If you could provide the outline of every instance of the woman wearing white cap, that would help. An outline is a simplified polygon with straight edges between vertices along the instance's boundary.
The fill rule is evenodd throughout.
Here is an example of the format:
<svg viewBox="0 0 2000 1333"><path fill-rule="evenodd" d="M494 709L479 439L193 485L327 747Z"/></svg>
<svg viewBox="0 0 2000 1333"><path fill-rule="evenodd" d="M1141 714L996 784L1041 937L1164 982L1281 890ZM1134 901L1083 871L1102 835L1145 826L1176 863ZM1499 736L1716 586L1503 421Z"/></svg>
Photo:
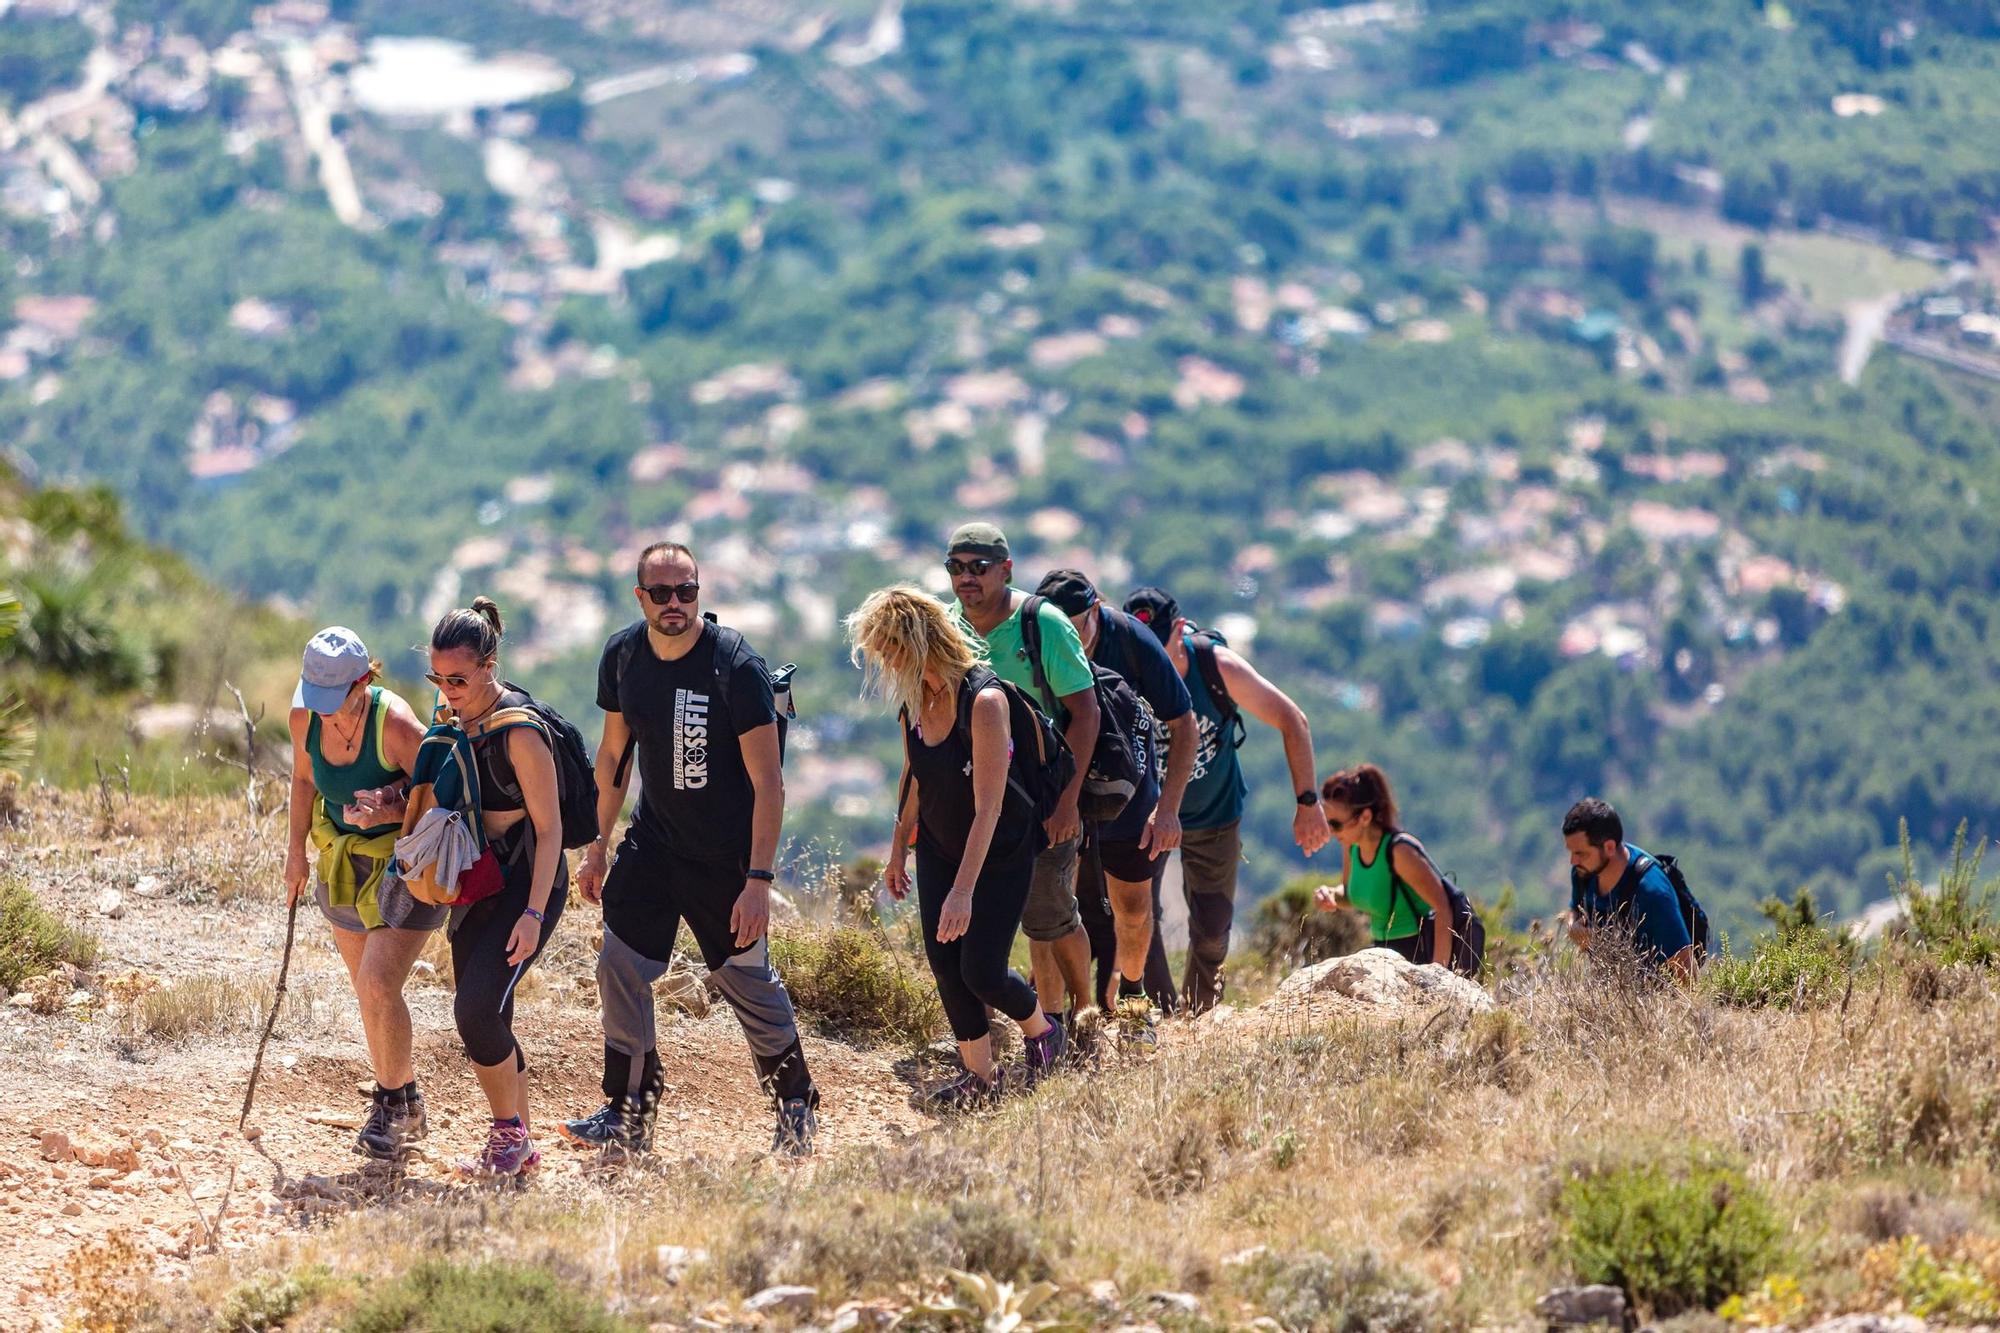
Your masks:
<svg viewBox="0 0 2000 1333"><path fill-rule="evenodd" d="M373 1158L392 1159L428 1130L424 1105L413 1076L411 1018L401 992L430 932L443 922L447 909L414 901L389 868L409 780L407 776L425 731L406 701L376 683L382 671L357 634L341 626L316 633L304 651L300 685L290 713L293 769L285 878L288 908L310 891L330 926L356 992L376 1082L371 1111L357 1138L357 1149Z"/></svg>

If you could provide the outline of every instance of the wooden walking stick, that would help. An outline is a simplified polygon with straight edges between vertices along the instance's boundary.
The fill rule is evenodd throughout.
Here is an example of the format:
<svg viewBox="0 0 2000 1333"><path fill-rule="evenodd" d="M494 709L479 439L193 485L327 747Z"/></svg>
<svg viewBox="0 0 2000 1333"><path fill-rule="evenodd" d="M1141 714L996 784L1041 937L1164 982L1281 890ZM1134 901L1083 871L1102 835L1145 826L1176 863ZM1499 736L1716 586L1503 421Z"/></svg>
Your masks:
<svg viewBox="0 0 2000 1333"><path fill-rule="evenodd" d="M299 903L295 900L289 908L286 937L272 1005L257 1047L239 1120L239 1131L247 1124L266 1048L275 1026L286 992L289 964L292 954Z"/></svg>

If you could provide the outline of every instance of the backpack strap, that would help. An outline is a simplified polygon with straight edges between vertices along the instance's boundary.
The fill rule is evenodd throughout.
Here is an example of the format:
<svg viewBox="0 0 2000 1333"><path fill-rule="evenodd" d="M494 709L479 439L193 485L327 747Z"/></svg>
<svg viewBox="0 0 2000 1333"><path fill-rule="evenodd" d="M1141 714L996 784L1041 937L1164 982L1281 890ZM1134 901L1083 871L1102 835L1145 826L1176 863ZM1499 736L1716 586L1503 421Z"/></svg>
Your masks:
<svg viewBox="0 0 2000 1333"><path fill-rule="evenodd" d="M646 632L642 621L637 633L630 635L621 649L617 660L613 686L614 694L622 682L624 674L629 670L639 648L645 642ZM622 790L627 782L636 750L636 735L631 732L628 723L628 735L615 771L613 786Z"/></svg>
<svg viewBox="0 0 2000 1333"><path fill-rule="evenodd" d="M1008 710L1011 754L1007 769L1007 788L1032 808L1034 800L1017 775L1013 759L1022 756L1022 738L1014 734L1016 690L989 669L975 668L965 679L960 688L955 728L964 736L969 751L971 747L971 712L978 694L987 688L997 686L1001 689ZM1038 724L1032 731L1037 763L1047 762L1041 730Z"/></svg>
<svg viewBox="0 0 2000 1333"><path fill-rule="evenodd" d="M1406 845L1415 849L1437 876L1441 884L1445 883L1445 877L1438 869L1421 842L1407 833L1399 831L1387 838L1385 850L1390 857L1389 867L1392 892L1408 898L1413 912L1420 921L1434 915L1434 910L1396 873L1393 858L1395 848L1399 845Z"/></svg>
<svg viewBox="0 0 2000 1333"><path fill-rule="evenodd" d="M1192 631L1187 640L1190 653L1211 698L1221 715L1223 729L1231 733L1231 749L1240 749L1247 739L1247 729L1240 709L1233 699L1221 669L1215 640L1204 631Z"/></svg>
<svg viewBox="0 0 2000 1333"><path fill-rule="evenodd" d="M1020 609L1022 645L1028 659L1035 687L1046 703L1050 717L1058 716L1059 708L1045 673L1039 612L1046 599L1032 594L1025 598Z"/></svg>

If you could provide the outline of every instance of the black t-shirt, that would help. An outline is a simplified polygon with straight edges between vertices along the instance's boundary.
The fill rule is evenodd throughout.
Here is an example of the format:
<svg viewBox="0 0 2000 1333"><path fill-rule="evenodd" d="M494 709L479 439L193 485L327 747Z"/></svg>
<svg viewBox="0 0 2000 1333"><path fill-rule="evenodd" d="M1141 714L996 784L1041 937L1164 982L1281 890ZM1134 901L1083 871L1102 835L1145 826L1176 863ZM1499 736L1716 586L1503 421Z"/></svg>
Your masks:
<svg viewBox="0 0 2000 1333"><path fill-rule="evenodd" d="M636 822L682 854L705 859L742 859L749 853L754 794L742 756L739 736L777 720L768 671L762 659L745 643L733 662L721 665L728 684L718 691L717 633L706 623L694 648L676 662L662 661L653 654L643 621L611 637L600 662L597 705L606 712L621 712L637 743L637 763L641 786Z"/></svg>

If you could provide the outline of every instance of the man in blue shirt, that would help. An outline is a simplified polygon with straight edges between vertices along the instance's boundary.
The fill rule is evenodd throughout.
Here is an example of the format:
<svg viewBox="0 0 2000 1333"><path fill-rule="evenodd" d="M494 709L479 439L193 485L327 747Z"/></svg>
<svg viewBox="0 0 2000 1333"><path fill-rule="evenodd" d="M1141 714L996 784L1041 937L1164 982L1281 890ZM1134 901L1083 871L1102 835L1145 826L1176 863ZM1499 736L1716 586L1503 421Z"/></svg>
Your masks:
<svg viewBox="0 0 2000 1333"><path fill-rule="evenodd" d="M1091 579L1077 570L1055 570L1045 576L1036 591L1070 618L1085 651L1097 664L1124 678L1142 703L1133 740L1141 786L1121 815L1086 831L1091 871L1101 868L1112 927L1110 958L1103 957L1097 936L1092 945L1106 984L1116 975L1116 996L1099 994L1107 1012L1119 1012L1143 1043L1152 1035L1152 1008L1143 983L1154 927L1154 883L1157 870L1181 841L1180 805L1192 772L1197 736L1190 692L1161 644L1144 625L1125 612L1104 605ZM1158 776L1156 724L1167 731L1164 776Z"/></svg>
<svg viewBox="0 0 2000 1333"><path fill-rule="evenodd" d="M1654 969L1664 968L1682 984L1693 982L1696 968L1695 951L1675 888L1655 858L1625 841L1621 817L1608 803L1595 797L1578 801L1565 816L1562 829L1570 860L1572 884L1570 938L1587 951L1601 932L1628 935L1642 963Z"/></svg>

